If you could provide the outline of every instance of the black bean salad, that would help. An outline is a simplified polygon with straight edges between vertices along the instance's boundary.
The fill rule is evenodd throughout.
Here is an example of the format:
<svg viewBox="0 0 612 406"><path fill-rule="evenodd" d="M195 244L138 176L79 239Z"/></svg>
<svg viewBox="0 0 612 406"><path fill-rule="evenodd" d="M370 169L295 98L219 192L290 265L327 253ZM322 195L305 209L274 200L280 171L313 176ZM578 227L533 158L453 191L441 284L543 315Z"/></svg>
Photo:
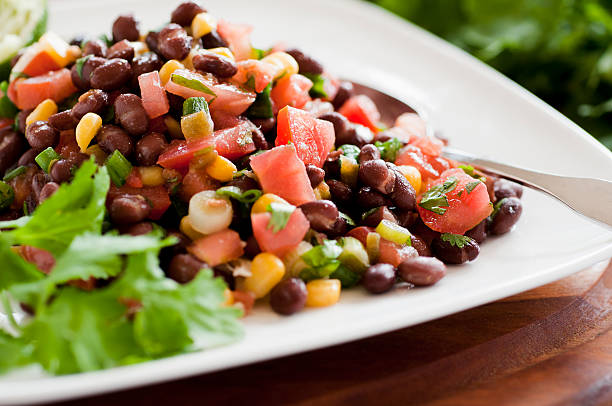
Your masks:
<svg viewBox="0 0 612 406"><path fill-rule="evenodd" d="M300 50L277 45L265 51L251 46L251 27L218 19L195 2L183 2L172 13L170 22L158 31L140 32L138 20L131 14L121 15L112 23L112 37L76 37L69 43L49 31L13 59L10 79L2 83L0 105L0 187L0 256L15 268L0 284L34 321L24 328L22 339L44 332L44 323L64 301L79 312L94 311L91 301L100 300L111 314L99 317L103 326L115 317L124 320L136 345L130 351L143 359L184 350L193 343L192 326L216 337L233 335L236 307L249 314L256 300L266 298L274 311L287 316L308 307L330 306L338 302L341 290L360 285L373 294L387 292L397 283L419 286L433 285L446 275L446 264L461 264L476 259L487 236L508 233L521 216L521 187L441 156L444 141L427 135L424 121L415 113L403 113L387 128L380 121L380 106L326 70L320 62ZM69 361L35 358L55 373L101 368L125 361L115 353L90 365L73 354ZM199 316L171 315L164 305L173 299L176 310L195 302L215 322L197 323ZM182 341L164 336L155 320L166 317L186 330ZM210 292L214 300L195 296Z"/></svg>

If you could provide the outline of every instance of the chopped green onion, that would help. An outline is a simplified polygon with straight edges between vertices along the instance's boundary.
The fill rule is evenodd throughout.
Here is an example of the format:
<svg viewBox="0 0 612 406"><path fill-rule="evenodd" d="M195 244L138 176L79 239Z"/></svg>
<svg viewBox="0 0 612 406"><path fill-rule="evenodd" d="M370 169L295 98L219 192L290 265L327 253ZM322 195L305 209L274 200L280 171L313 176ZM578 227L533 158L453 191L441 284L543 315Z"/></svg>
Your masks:
<svg viewBox="0 0 612 406"><path fill-rule="evenodd" d="M341 264L330 276L330 278L336 279L340 280L342 288L349 288L354 286L358 283L361 278L361 275L353 271L349 268Z"/></svg>
<svg viewBox="0 0 612 406"><path fill-rule="evenodd" d="M45 173L49 173L50 168L53 162L60 159L62 157L54 151L53 147L48 147L48 148L39 153L35 158L35 160L40 167Z"/></svg>
<svg viewBox="0 0 612 406"><path fill-rule="evenodd" d="M12 203L15 197L14 190L9 184L3 181L0 181L0 210L8 208Z"/></svg>
<svg viewBox="0 0 612 406"><path fill-rule="evenodd" d="M123 155L119 150L115 150L112 155L107 158L105 165L114 184L118 187L123 186L132 169L132 165Z"/></svg>
<svg viewBox="0 0 612 406"><path fill-rule="evenodd" d="M171 81L181 86L189 88L193 90L199 91L209 95L216 96L216 94L209 88L197 79L191 79L178 75L180 74L173 73L171 76Z"/></svg>
<svg viewBox="0 0 612 406"><path fill-rule="evenodd" d="M200 111L205 111L209 115L209 110L207 100L203 97L190 97L184 101L183 106L183 110L182 115L184 116L199 112Z"/></svg>
<svg viewBox="0 0 612 406"><path fill-rule="evenodd" d="M359 165L356 160L344 155L339 156L340 172L340 180L353 188L357 185L359 169Z"/></svg>
<svg viewBox="0 0 612 406"><path fill-rule="evenodd" d="M360 148L354 145L350 144L345 144L338 148L342 151L343 155L353 159L358 160L358 157L360 152Z"/></svg>
<svg viewBox="0 0 612 406"><path fill-rule="evenodd" d="M276 233L285 228L292 214L295 210L295 206L287 204L279 203L270 203L267 207L266 211L272 214L267 226L268 229L272 229L273 232Z"/></svg>
<svg viewBox="0 0 612 406"><path fill-rule="evenodd" d="M309 91L310 96L313 98L327 98L328 96L325 90L325 78L321 74L306 73L302 74L313 82L313 85Z"/></svg>
<svg viewBox="0 0 612 406"><path fill-rule="evenodd" d="M246 114L248 118L265 119L274 117L272 102L270 95L271 90L272 86L271 83L266 86L262 92L257 94L255 100L247 110Z"/></svg>
<svg viewBox="0 0 612 406"><path fill-rule="evenodd" d="M381 156L385 161L394 162L397 156L398 151L402 148L403 144L396 138L391 138L390 140L383 142L377 141L373 144L380 150Z"/></svg>
<svg viewBox="0 0 612 406"><path fill-rule="evenodd" d="M360 241L353 237L344 237L339 240L339 243L342 248L342 252L338 258L340 262L351 270L360 274L364 272L369 265L369 258L366 250Z"/></svg>
<svg viewBox="0 0 612 406"><path fill-rule="evenodd" d="M242 203L253 203L262 195L262 191L257 189L252 189L242 192L242 190L235 186L225 186L220 188L216 192L217 194L223 196L227 196L236 200Z"/></svg>
<svg viewBox="0 0 612 406"><path fill-rule="evenodd" d="M405 228L389 220L383 219L378 225L375 230L381 237L389 241L391 241L401 245L411 245L411 235L409 231Z"/></svg>
<svg viewBox="0 0 612 406"><path fill-rule="evenodd" d="M22 165L12 170L5 174L3 181L7 182L22 174L26 172L27 168L27 167Z"/></svg>
<svg viewBox="0 0 612 406"><path fill-rule="evenodd" d="M356 224L353 219L346 214L342 212L339 212L339 217L345 220L347 224L351 226L355 226Z"/></svg>

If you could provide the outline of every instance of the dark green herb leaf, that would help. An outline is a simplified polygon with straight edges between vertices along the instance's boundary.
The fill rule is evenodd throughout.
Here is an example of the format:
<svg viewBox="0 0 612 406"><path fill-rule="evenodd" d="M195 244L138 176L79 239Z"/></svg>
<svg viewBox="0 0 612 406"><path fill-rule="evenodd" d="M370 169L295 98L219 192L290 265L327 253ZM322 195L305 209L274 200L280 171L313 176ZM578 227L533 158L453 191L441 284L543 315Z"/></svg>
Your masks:
<svg viewBox="0 0 612 406"><path fill-rule="evenodd" d="M262 195L262 191L257 189L252 189L242 192L242 190L235 186L225 186L220 188L216 192L217 194L223 196L227 196L236 200L242 203L253 203Z"/></svg>
<svg viewBox="0 0 612 406"><path fill-rule="evenodd" d="M13 187L4 181L0 181L0 210L3 210L7 208L12 204L14 200L15 194Z"/></svg>
<svg viewBox="0 0 612 406"><path fill-rule="evenodd" d="M383 159L389 162L394 162L397 156L398 151L402 148L403 144L396 138L392 138L389 140L384 142L376 141L375 145L379 150Z"/></svg>
<svg viewBox="0 0 612 406"><path fill-rule="evenodd" d="M200 111L205 111L206 114L209 114L209 110L207 100L203 97L190 97L184 101L183 106L183 110L182 115L184 116L199 112Z"/></svg>
<svg viewBox="0 0 612 406"><path fill-rule="evenodd" d="M303 75L305 76L313 82L313 86L311 88L309 92L311 97L316 98L328 98L327 94L324 89L325 83L325 78L320 74L304 73Z"/></svg>
<svg viewBox="0 0 612 406"><path fill-rule="evenodd" d="M272 118L274 115L273 109L272 102L270 95L272 84L268 84L261 93L258 93L255 100L248 109L246 113L248 118L263 119Z"/></svg>
<svg viewBox="0 0 612 406"><path fill-rule="evenodd" d="M457 177L451 176L442 184L437 185L431 188L424 193L418 205L437 214L442 215L446 212L445 207L449 207L448 199L445 194L455 189L458 182Z"/></svg>
<svg viewBox="0 0 612 406"><path fill-rule="evenodd" d="M482 183L483 182L478 181L474 181L467 184L466 183L465 189L466 189L468 194L472 192L478 185Z"/></svg>
<svg viewBox="0 0 612 406"><path fill-rule="evenodd" d="M17 113L18 113L18 109L12 102L8 97L7 93L8 85L8 81L2 81L0 84L0 117L7 118L14 118Z"/></svg>
<svg viewBox="0 0 612 406"><path fill-rule="evenodd" d="M217 96L216 95L213 90L209 88L201 82L195 79L191 79L178 75L180 74L173 73L171 76L171 81L181 86L189 88L193 90L199 91L213 96Z"/></svg>
<svg viewBox="0 0 612 406"><path fill-rule="evenodd" d="M336 270L330 275L330 278L339 279L341 283L342 288L349 288L354 286L358 283L361 278L361 276L347 267L342 264L340 264Z"/></svg>
<svg viewBox="0 0 612 406"><path fill-rule="evenodd" d="M460 248L462 248L467 244L472 241L474 241L472 239L466 236L455 234L447 233L443 233L440 237L442 241L448 242L453 246Z"/></svg>
<svg viewBox="0 0 612 406"><path fill-rule="evenodd" d="M77 60L75 64L77 73L80 78L83 79L82 72L84 64L92 57L91 53L90 55L87 55L78 59Z"/></svg>

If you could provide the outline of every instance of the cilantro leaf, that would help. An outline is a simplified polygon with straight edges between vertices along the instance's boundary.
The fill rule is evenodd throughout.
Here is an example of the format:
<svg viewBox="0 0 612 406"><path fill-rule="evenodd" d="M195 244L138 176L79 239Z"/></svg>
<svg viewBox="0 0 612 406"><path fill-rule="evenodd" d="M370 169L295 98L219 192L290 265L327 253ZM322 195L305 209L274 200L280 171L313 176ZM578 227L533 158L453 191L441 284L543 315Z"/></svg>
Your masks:
<svg viewBox="0 0 612 406"><path fill-rule="evenodd" d="M424 193L418 205L437 214L442 215L446 212L445 207L449 207L448 199L445 194L455 189L458 182L457 177L451 176L443 183L432 187Z"/></svg>
<svg viewBox="0 0 612 406"><path fill-rule="evenodd" d="M301 256L302 259L309 267L300 272L300 278L307 280L318 279L326 277L330 275L337 270L341 263L338 258L342 253L342 249L335 240L324 240L322 244L314 247L309 250Z"/></svg>
<svg viewBox="0 0 612 406"><path fill-rule="evenodd" d="M387 141L383 142L377 140L374 144L379 150L383 159L390 162L394 162L397 156L398 151L402 148L403 144L398 138L392 138Z"/></svg>
<svg viewBox="0 0 612 406"><path fill-rule="evenodd" d="M354 145L350 144L345 144L338 148L342 151L343 155L356 160L357 162L360 151L360 148Z"/></svg>
<svg viewBox="0 0 612 406"><path fill-rule="evenodd" d="M80 58L75 62L77 74L78 74L79 78L83 79L82 72L84 64L93 56L91 54ZM89 78L87 78L87 81L89 81Z"/></svg>
<svg viewBox="0 0 612 406"><path fill-rule="evenodd" d="M171 74L171 81L181 86L186 87L190 89L202 92L209 95L216 96L216 94L202 82L196 79L191 79L187 78L175 73Z"/></svg>
<svg viewBox="0 0 612 406"><path fill-rule="evenodd" d="M216 192L217 194L223 196L227 196L236 200L242 203L253 203L262 195L262 191L258 189L251 189L243 192L241 189L235 186L225 186L220 188Z"/></svg>
<svg viewBox="0 0 612 406"><path fill-rule="evenodd" d="M468 182L470 183L466 184L465 188L468 194L469 194L482 182L478 181L474 181L472 182Z"/></svg>
<svg viewBox="0 0 612 406"><path fill-rule="evenodd" d="M271 213L271 216L267 226L268 229L272 229L273 232L276 233L285 228L292 214L295 210L295 206L279 203L270 203L265 211Z"/></svg>
<svg viewBox="0 0 612 406"><path fill-rule="evenodd" d="M254 118L265 119L272 118L274 115L271 97L270 95L272 87L271 83L264 88L262 92L257 94L255 100L249 107L246 113L248 118Z"/></svg>
<svg viewBox="0 0 612 406"><path fill-rule="evenodd" d="M442 241L443 241L447 242L453 246L460 248L462 248L467 244L468 244L474 240L469 237L465 236L456 234L448 233L443 233L440 237Z"/></svg>

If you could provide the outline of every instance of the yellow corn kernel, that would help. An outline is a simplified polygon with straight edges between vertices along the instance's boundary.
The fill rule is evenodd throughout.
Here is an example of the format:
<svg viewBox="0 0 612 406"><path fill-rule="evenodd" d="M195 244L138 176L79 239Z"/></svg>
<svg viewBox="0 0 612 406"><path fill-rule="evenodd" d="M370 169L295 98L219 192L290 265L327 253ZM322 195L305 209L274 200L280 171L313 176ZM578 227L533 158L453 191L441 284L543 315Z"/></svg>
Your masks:
<svg viewBox="0 0 612 406"><path fill-rule="evenodd" d="M179 139L184 138L181 128L180 124L177 120L172 117L168 115L164 118L164 122L166 126L169 133L173 139Z"/></svg>
<svg viewBox="0 0 612 406"><path fill-rule="evenodd" d="M409 165L400 165L396 167L406 178L413 187L416 193L419 194L421 191L422 182L421 175L417 168L413 166Z"/></svg>
<svg viewBox="0 0 612 406"><path fill-rule="evenodd" d="M228 288L227 287L224 291L224 294L225 300L223 304L226 306L232 306L234 303L235 302L233 292Z"/></svg>
<svg viewBox="0 0 612 406"><path fill-rule="evenodd" d="M251 214L263 213L267 211L267 207L272 203L290 204L287 201L276 195L271 193L266 193L256 200L252 207Z"/></svg>
<svg viewBox="0 0 612 406"><path fill-rule="evenodd" d="M201 111L184 116L181 119L181 130L186 140L190 141L204 138L210 136L214 130L214 124L208 111L202 110Z"/></svg>
<svg viewBox="0 0 612 406"><path fill-rule="evenodd" d="M178 69L183 69L186 67L182 63L177 60L172 59L166 62L162 67L159 72L161 84L164 85L169 81L172 73Z"/></svg>
<svg viewBox="0 0 612 406"><path fill-rule="evenodd" d="M228 182L233 179L233 175L237 170L237 168L231 161L224 157L217 155L214 161L207 166L206 167L206 171L208 175L217 180L224 182Z"/></svg>
<svg viewBox="0 0 612 406"><path fill-rule="evenodd" d="M75 133L76 137L77 144L80 148L81 152L85 152L88 148L89 144L96 135L102 125L102 118L98 115L94 113L90 112L83 116L77 125Z"/></svg>
<svg viewBox="0 0 612 406"><path fill-rule="evenodd" d="M225 47L216 47L218 48L213 48L206 50L209 52L216 53L214 54L220 55L232 60L232 61L236 60L234 55L230 49Z"/></svg>
<svg viewBox="0 0 612 406"><path fill-rule="evenodd" d="M279 68L279 72L275 78L283 76L289 76L298 73L299 67L298 63L296 61L292 56L285 52L280 51L278 52L274 52L264 57L261 61L267 63L277 66Z"/></svg>
<svg viewBox="0 0 612 406"><path fill-rule="evenodd" d="M200 49L192 48L186 58L181 61L180 61L187 69L194 70L193 59L194 56L202 52L202 50Z"/></svg>
<svg viewBox="0 0 612 406"><path fill-rule="evenodd" d="M191 25L192 36L196 39L198 39L208 34L212 31L217 28L217 20L210 14L206 12L203 12L196 15L193 19Z"/></svg>
<svg viewBox="0 0 612 406"><path fill-rule="evenodd" d="M319 279L317 280L313 280L307 283L306 286L307 291L306 306L311 307L324 307L333 305L338 302L341 290L341 282L337 279Z"/></svg>
<svg viewBox="0 0 612 406"><path fill-rule="evenodd" d="M39 121L47 121L51 115L56 114L58 110L57 104L51 99L47 99L38 104L38 106L26 117L26 127L34 122Z"/></svg>
<svg viewBox="0 0 612 406"><path fill-rule="evenodd" d="M39 39L38 44L61 68L76 60L80 55L80 48L77 46L72 46L70 45L55 33L48 31Z"/></svg>
<svg viewBox="0 0 612 406"><path fill-rule="evenodd" d="M129 43L130 45L134 50L136 56L141 55L149 51L148 47L145 42L137 41L130 41Z"/></svg>
<svg viewBox="0 0 612 406"><path fill-rule="evenodd" d="M237 288L238 290L252 292L256 299L264 297L275 286L281 281L285 273L285 266L281 259L273 254L264 252L257 255L253 260L251 266L251 276L239 281Z"/></svg>
<svg viewBox="0 0 612 406"><path fill-rule="evenodd" d="M193 228L191 224L190 220L188 216L184 216L181 220L179 226L180 231L192 240L196 240L200 238L204 237L204 234L200 233L194 229Z"/></svg>
<svg viewBox="0 0 612 406"><path fill-rule="evenodd" d="M138 171L144 187L145 186L158 186L164 184L165 180L162 174L163 172L163 168L156 166L146 166L142 167L138 167Z"/></svg>
<svg viewBox="0 0 612 406"><path fill-rule="evenodd" d="M322 181L318 186L314 188L314 193L317 200L329 200L331 197L331 195L329 187L326 182Z"/></svg>
<svg viewBox="0 0 612 406"><path fill-rule="evenodd" d="M89 146L85 152L87 155L92 156L95 158L95 162L100 165L103 165L108 155L104 152L98 144L94 144L94 145Z"/></svg>

